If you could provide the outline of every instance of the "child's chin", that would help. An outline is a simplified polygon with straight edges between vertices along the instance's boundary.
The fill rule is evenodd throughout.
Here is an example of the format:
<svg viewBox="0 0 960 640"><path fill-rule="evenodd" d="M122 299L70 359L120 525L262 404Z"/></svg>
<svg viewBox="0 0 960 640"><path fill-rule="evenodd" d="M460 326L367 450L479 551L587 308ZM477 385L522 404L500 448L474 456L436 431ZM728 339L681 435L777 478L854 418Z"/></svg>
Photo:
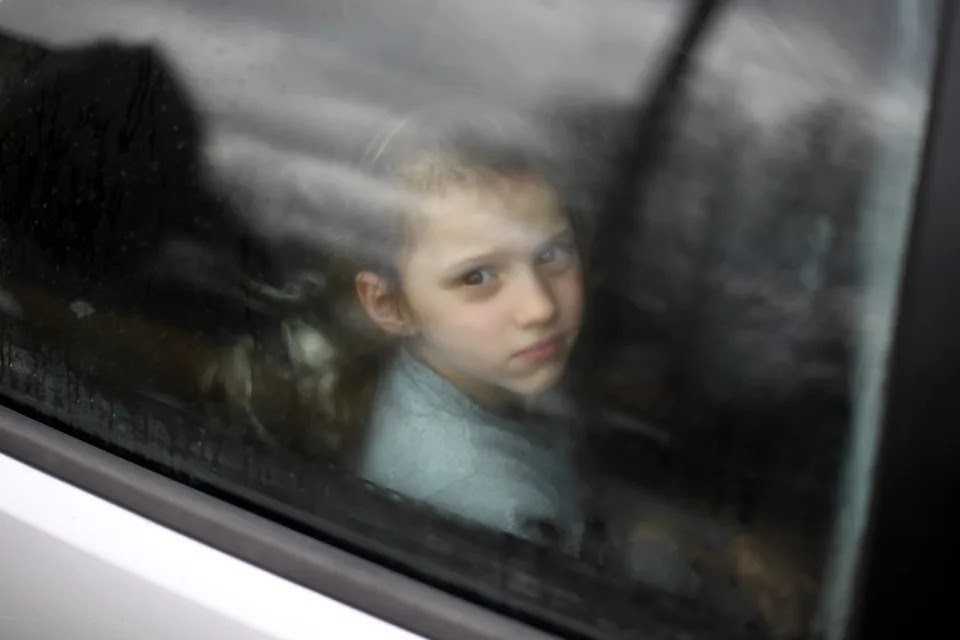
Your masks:
<svg viewBox="0 0 960 640"><path fill-rule="evenodd" d="M558 363L553 365L540 368L533 372L514 381L511 387L513 392L523 396L534 396L546 392L557 384L562 376L565 368L563 364Z"/></svg>

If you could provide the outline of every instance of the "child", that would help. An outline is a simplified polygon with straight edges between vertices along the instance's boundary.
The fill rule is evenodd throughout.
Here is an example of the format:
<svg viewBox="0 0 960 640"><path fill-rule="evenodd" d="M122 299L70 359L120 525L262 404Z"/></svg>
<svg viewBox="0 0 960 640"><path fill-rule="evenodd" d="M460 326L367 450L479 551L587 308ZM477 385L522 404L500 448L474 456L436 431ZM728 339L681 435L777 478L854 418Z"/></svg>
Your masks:
<svg viewBox="0 0 960 640"><path fill-rule="evenodd" d="M440 151L404 161L392 172L401 195L400 220L393 225L393 237L383 237L388 252L360 268L355 275L356 294L369 319L397 343L396 353L386 367L374 397L366 443L358 462L360 475L384 487L491 528L538 540L546 535L570 549L578 543L579 519L569 431L562 423L517 419L558 385L580 329L583 300L582 274L574 230L557 193L530 155L497 151L465 152Z"/></svg>

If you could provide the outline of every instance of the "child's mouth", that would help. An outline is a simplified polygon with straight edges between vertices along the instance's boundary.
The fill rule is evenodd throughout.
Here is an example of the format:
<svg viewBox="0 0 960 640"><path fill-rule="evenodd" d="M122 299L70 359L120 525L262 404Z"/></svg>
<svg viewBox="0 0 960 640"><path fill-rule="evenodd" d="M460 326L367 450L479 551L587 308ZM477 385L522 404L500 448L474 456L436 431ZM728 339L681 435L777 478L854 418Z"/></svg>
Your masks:
<svg viewBox="0 0 960 640"><path fill-rule="evenodd" d="M561 336L553 336L553 337L543 340L515 353L514 356L526 364L537 364L551 359L556 356L560 349L562 338Z"/></svg>

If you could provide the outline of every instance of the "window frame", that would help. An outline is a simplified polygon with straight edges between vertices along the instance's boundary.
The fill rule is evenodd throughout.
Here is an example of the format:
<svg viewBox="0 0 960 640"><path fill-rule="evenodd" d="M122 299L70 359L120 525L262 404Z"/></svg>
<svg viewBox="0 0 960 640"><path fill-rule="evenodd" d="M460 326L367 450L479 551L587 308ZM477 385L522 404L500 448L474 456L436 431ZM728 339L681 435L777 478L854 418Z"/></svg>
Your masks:
<svg viewBox="0 0 960 640"><path fill-rule="evenodd" d="M920 173L916 188L887 375L882 424L866 530L854 590L854 604L847 627L846 638L914 637L921 628L940 629L956 627L955 603L940 586L960 571L955 542L960 539L960 475L957 463L960 457L960 394L950 388L960 377L960 283L954 274L960 274L960 219L955 212L960 199L960 183L955 174L960 161L960 9L956 1L942 0L936 59L931 81L931 97Z"/></svg>

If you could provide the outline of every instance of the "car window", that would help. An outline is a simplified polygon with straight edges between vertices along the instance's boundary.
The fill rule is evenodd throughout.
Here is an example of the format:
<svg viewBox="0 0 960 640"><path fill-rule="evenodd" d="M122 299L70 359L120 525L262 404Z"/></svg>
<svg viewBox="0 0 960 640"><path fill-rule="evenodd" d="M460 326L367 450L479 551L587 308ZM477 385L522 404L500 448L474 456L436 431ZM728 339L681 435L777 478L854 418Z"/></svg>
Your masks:
<svg viewBox="0 0 960 640"><path fill-rule="evenodd" d="M841 637L850 610L879 431L886 360L929 100L939 2L894 0L812 2L653 0L263 2L5 0L0 8L0 391L6 403L120 455L434 585L560 633L600 637Z"/></svg>

